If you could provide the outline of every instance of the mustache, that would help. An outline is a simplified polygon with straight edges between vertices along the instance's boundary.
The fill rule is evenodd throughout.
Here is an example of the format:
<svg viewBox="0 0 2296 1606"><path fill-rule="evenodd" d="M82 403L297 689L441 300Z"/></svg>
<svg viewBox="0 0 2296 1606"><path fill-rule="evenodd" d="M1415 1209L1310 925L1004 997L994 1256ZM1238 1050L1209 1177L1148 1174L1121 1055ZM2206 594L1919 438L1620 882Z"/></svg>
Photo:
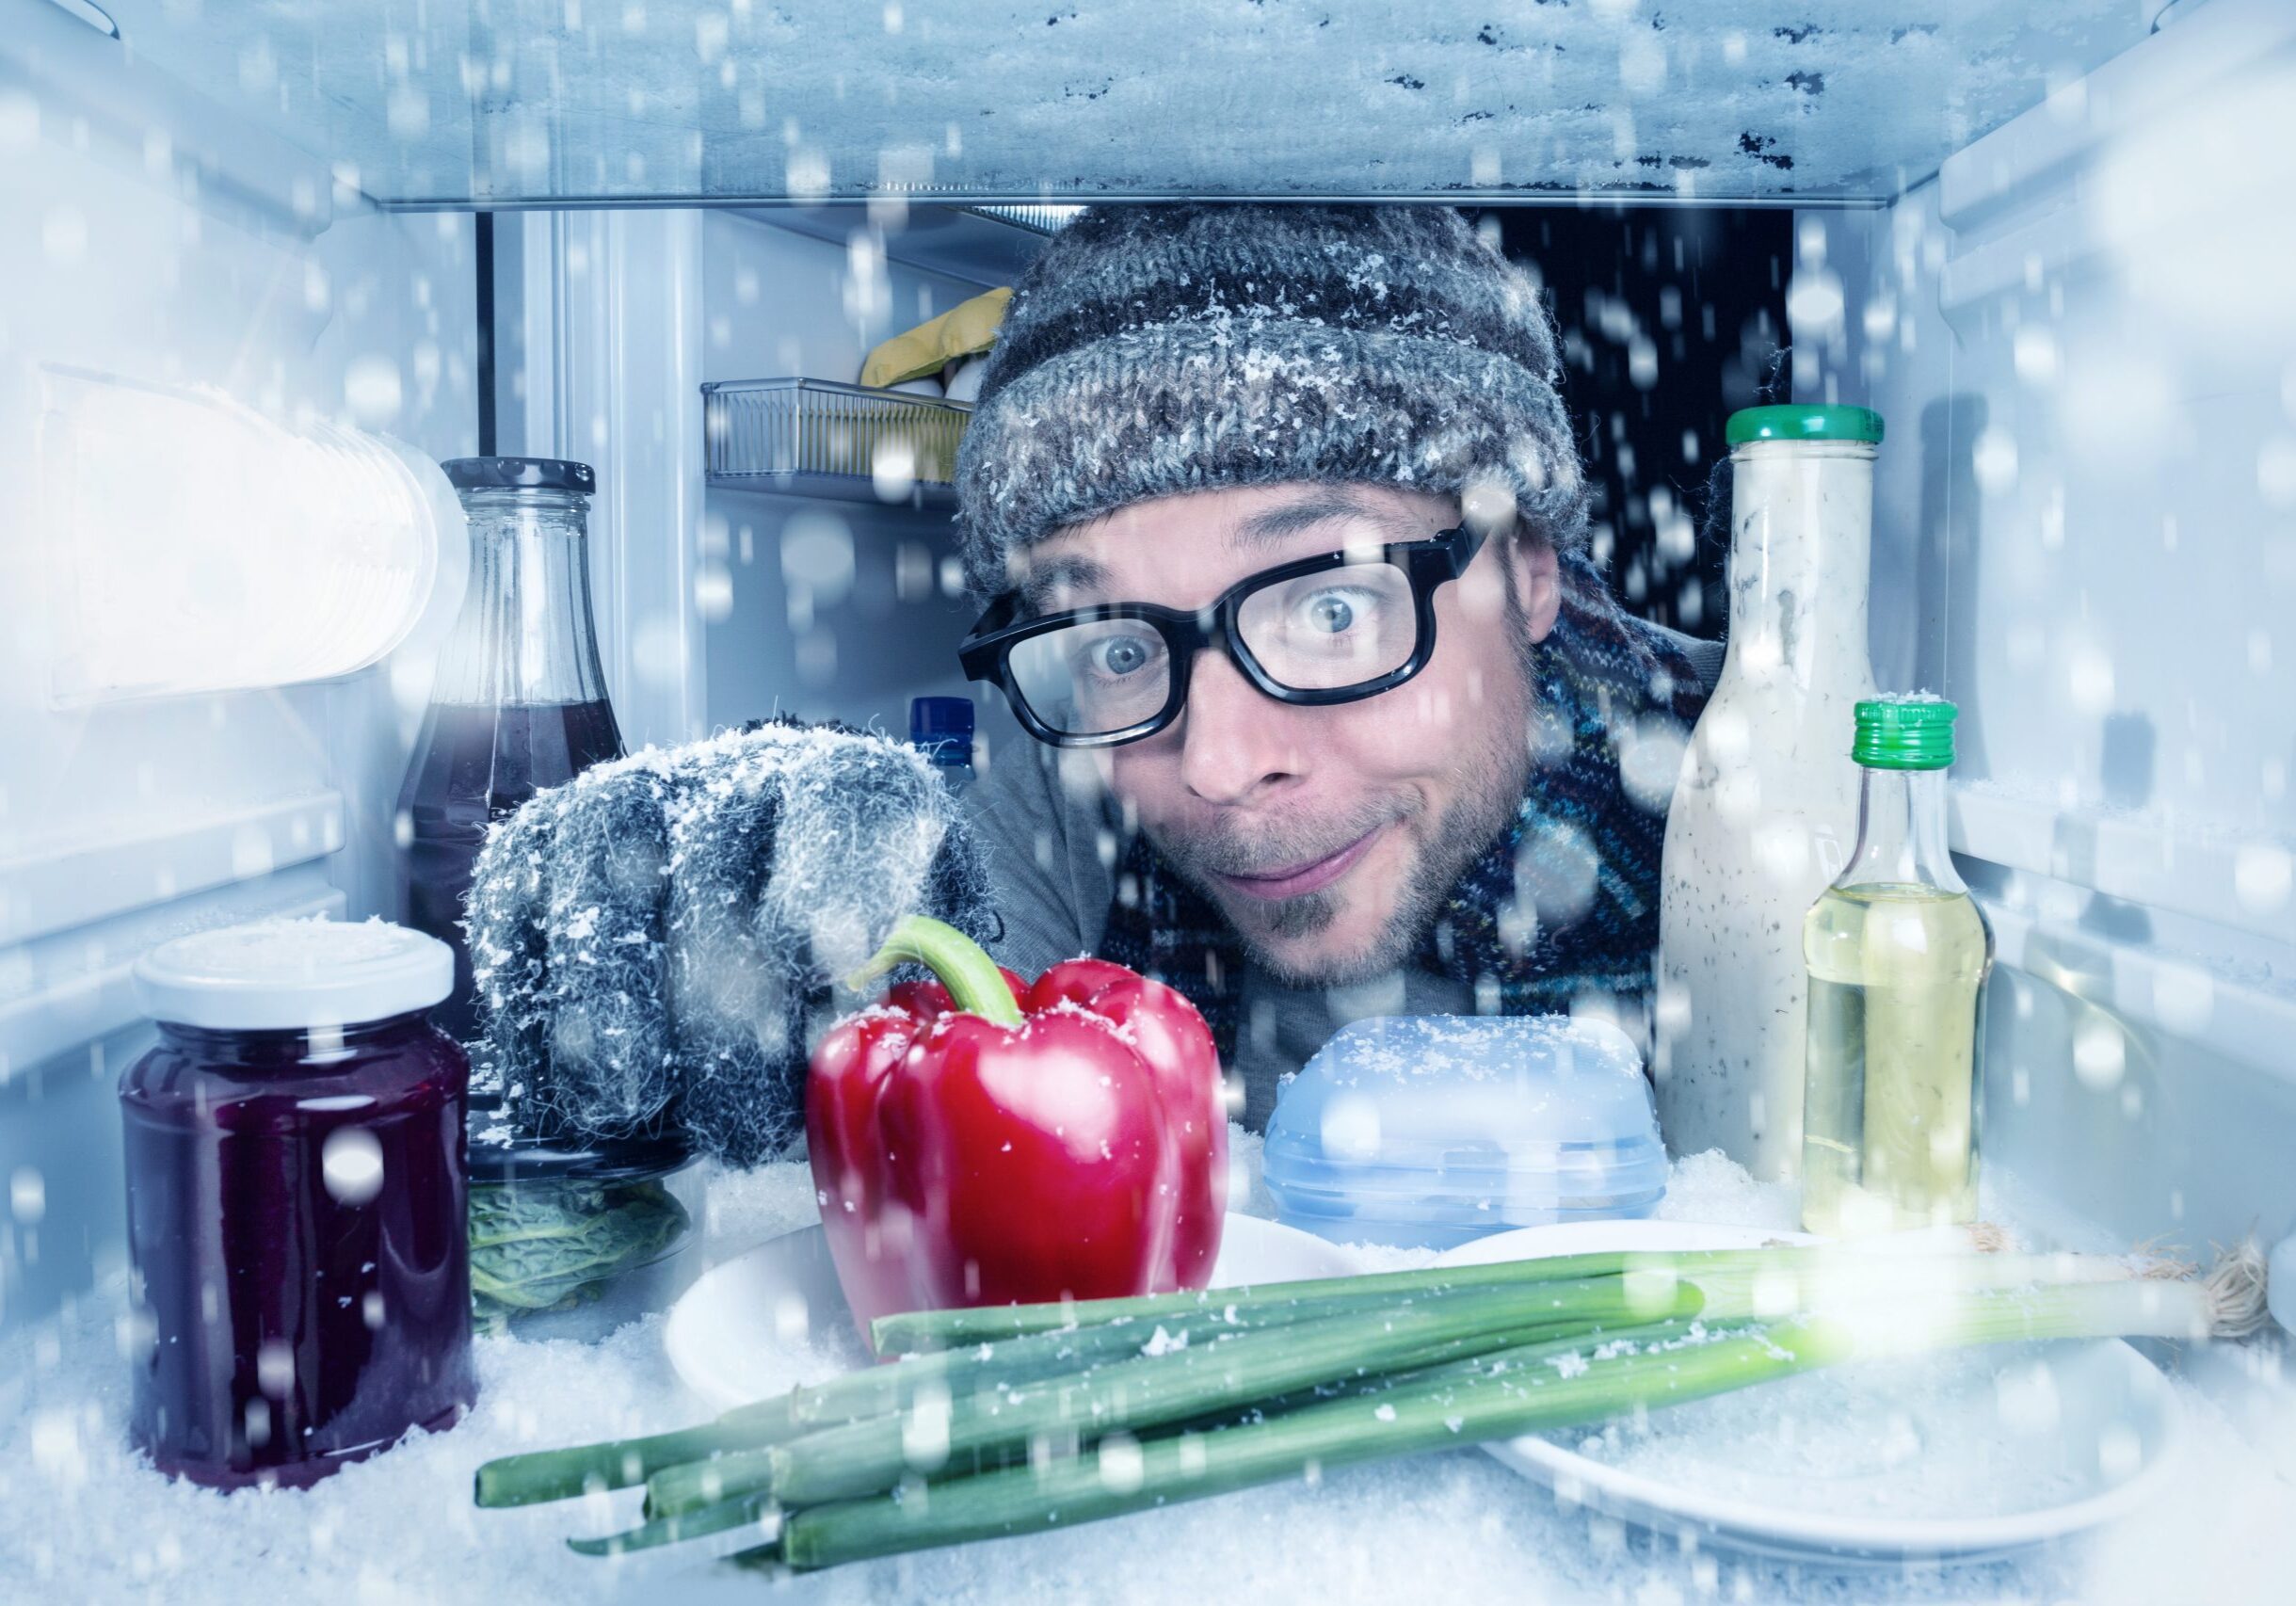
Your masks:
<svg viewBox="0 0 2296 1606"><path fill-rule="evenodd" d="M1341 851L1379 827L1406 818L1415 811L1398 800L1367 805L1335 820L1256 825L1242 822L1169 834L1155 844L1184 872L1231 875L1262 875L1312 863Z"/></svg>

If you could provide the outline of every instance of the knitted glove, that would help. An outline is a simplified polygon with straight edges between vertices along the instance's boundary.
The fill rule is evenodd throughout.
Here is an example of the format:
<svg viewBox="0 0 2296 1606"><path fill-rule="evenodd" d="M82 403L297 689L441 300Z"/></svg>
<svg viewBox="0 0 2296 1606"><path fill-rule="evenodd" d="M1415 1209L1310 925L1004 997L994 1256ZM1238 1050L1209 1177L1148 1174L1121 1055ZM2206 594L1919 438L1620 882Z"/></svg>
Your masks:
<svg viewBox="0 0 2296 1606"><path fill-rule="evenodd" d="M506 1115L521 1129L585 1139L683 1130L701 1150L743 1165L775 1155L803 1130L803 1081L811 1035L828 1014L833 982L867 961L903 914L923 911L984 939L994 929L980 857L952 797L927 763L904 745L843 727L775 723L668 750L650 748L539 795L492 827L475 866L467 926L485 1036L483 1075L499 1081Z"/></svg>

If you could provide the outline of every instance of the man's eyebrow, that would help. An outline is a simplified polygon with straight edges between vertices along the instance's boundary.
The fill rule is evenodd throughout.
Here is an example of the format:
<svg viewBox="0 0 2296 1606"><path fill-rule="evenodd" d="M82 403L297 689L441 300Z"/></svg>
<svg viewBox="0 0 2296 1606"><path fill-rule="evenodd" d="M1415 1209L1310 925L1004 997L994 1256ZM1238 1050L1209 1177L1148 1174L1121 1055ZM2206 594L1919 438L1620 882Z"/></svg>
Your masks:
<svg viewBox="0 0 2296 1606"><path fill-rule="evenodd" d="M1365 521L1386 528L1398 541L1421 538L1427 533L1412 526L1407 521L1363 502L1343 487L1319 490L1253 515L1238 522L1231 533L1231 544L1243 548L1275 545L1300 532L1326 522L1350 519Z"/></svg>
<svg viewBox="0 0 2296 1606"><path fill-rule="evenodd" d="M1405 515L1358 498L1348 487L1323 488L1240 521L1229 533L1230 545L1246 549L1278 544L1304 530L1341 520L1359 520L1380 529L1388 538L1398 542L1423 539L1430 533ZM1060 555L1034 563L1020 589L1023 605L1031 614L1042 614L1056 591L1104 591L1110 571L1104 565L1081 555Z"/></svg>
<svg viewBox="0 0 2296 1606"><path fill-rule="evenodd" d="M1051 596L1059 589L1091 591L1105 586L1108 571L1103 565L1079 554L1054 557L1031 566L1029 575L1020 587L1023 602L1030 613L1041 613Z"/></svg>

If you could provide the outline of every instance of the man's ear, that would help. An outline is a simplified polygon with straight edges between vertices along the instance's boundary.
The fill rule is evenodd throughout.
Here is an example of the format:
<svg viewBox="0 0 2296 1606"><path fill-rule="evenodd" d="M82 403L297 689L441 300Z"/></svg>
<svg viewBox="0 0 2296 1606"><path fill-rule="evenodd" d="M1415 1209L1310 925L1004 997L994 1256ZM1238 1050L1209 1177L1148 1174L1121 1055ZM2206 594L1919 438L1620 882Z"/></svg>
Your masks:
<svg viewBox="0 0 2296 1606"><path fill-rule="evenodd" d="M1551 630L1559 614L1561 586L1558 557L1549 541L1531 532L1518 530L1507 538L1502 555L1512 593L1528 625L1531 641L1542 641Z"/></svg>

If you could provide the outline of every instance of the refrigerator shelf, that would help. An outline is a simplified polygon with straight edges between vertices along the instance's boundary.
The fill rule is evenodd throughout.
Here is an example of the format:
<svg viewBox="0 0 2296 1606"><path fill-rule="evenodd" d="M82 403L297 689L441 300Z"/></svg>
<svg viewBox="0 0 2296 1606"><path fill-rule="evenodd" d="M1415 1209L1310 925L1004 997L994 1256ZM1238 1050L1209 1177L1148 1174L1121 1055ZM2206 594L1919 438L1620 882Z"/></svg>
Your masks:
<svg viewBox="0 0 2296 1606"><path fill-rule="evenodd" d="M873 502L918 504L951 500L956 448L971 409L965 403L801 377L703 384L707 476L711 484L729 488Z"/></svg>

